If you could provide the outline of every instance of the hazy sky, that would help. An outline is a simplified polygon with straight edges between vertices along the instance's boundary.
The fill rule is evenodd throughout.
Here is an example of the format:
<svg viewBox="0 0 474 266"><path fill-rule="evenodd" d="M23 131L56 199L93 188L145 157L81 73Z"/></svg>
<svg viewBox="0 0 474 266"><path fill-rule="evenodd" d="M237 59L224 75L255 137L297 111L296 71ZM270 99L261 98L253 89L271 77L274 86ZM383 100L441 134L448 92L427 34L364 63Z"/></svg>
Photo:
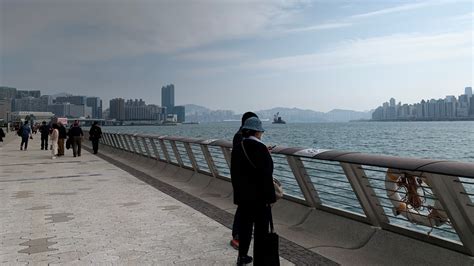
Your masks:
<svg viewBox="0 0 474 266"><path fill-rule="evenodd" d="M473 1L353 0L295 1L195 0L191 1L119 0L0 0L0 85L16 87L20 89L41 89L44 95L62 92L101 97L107 107L110 98L142 98L148 103L161 103L161 87L166 84L175 83L176 104L194 103L216 109L231 109L236 111L257 110L278 106L304 108L321 111L328 111L334 108L369 110L394 96L398 101L413 103L425 98L436 98L463 93L464 87L473 85Z"/></svg>

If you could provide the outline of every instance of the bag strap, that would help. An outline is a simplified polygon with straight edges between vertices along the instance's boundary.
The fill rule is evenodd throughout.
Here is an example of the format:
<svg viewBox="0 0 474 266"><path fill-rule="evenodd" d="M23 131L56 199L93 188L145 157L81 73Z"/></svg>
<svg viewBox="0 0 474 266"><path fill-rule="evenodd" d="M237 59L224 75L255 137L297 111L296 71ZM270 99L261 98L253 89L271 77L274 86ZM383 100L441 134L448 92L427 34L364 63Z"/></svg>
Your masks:
<svg viewBox="0 0 474 266"><path fill-rule="evenodd" d="M249 162L252 166L253 168L257 168L250 159L248 155L244 146L243 141L241 141L241 146L246 157Z"/></svg>
<svg viewBox="0 0 474 266"><path fill-rule="evenodd" d="M268 206L267 204L269 211L268 210L269 214L270 218L269 216L270 229L270 233L274 233L274 227L272 215L271 206L269 203Z"/></svg>

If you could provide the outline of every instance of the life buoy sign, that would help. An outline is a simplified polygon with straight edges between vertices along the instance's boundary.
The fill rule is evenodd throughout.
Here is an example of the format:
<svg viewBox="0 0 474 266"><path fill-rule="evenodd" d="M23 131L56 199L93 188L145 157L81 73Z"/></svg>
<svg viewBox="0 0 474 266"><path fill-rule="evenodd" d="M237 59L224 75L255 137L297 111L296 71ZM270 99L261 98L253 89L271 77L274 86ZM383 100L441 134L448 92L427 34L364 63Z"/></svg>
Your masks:
<svg viewBox="0 0 474 266"><path fill-rule="evenodd" d="M426 174L415 173L393 169L388 169L386 173L385 185L388 197L394 207L393 210L394 215L402 215L407 218L410 222L431 227L438 227L449 220L438 199L434 199L430 206L423 194L423 189L429 188L429 179Z"/></svg>

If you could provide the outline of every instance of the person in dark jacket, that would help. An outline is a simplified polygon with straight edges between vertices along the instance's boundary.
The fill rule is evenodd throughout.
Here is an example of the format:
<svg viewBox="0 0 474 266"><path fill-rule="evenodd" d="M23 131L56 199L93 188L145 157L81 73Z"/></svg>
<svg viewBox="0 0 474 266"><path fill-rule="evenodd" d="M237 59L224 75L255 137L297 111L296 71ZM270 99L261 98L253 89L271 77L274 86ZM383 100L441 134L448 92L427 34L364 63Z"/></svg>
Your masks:
<svg viewBox="0 0 474 266"><path fill-rule="evenodd" d="M73 124L71 128L69 130L68 135L71 139L73 151L73 155L74 157L79 156L81 156L81 146L82 142L83 132L80 126L79 127L79 122L76 120Z"/></svg>
<svg viewBox="0 0 474 266"><path fill-rule="evenodd" d="M29 125L29 121L25 121L23 125L19 128L18 133L19 136L21 136L21 141L20 150L23 150L23 144L24 146L24 150L26 151L28 146L28 142L29 138L32 138L31 129L31 128Z"/></svg>
<svg viewBox="0 0 474 266"><path fill-rule="evenodd" d="M254 265L265 265L263 254L265 233L268 233L271 204L276 202L276 197L273 182L273 161L266 145L262 143L261 138L264 131L261 121L255 117L251 117L246 120L242 129L243 141L232 150L231 167L231 179L234 192L234 203L240 208L239 249L237 264L242 265L250 263L254 260ZM254 258L248 256L248 252L252 236L252 228L254 225Z"/></svg>
<svg viewBox="0 0 474 266"><path fill-rule="evenodd" d="M98 123L99 122L95 121L90 129L89 134L89 138L92 142L93 148L93 153L96 154L98 153L98 149L99 143L100 138L102 138L102 133L101 129L98 125Z"/></svg>
<svg viewBox="0 0 474 266"><path fill-rule="evenodd" d="M233 225L232 230L232 240L230 241L230 245L235 249L239 250L239 225L240 213L240 209L241 208L237 207L234 217ZM251 112L247 112L243 114L241 121L241 125L239 129L233 138L233 148L234 150L236 146L240 144L243 139L242 134L242 128L246 120L251 117L258 117L255 113Z"/></svg>
<svg viewBox="0 0 474 266"><path fill-rule="evenodd" d="M66 129L62 123L63 122L58 122L59 139L58 140L58 156L64 156L65 148L64 150L65 144L65 140L67 137L67 133Z"/></svg>
<svg viewBox="0 0 474 266"><path fill-rule="evenodd" d="M2 148L3 144L3 137L4 139L6 135L5 134L2 128L0 128L0 149Z"/></svg>
<svg viewBox="0 0 474 266"><path fill-rule="evenodd" d="M39 129L41 136L41 150L48 150L48 142L50 131L50 126L45 122L47 121L43 121L42 124Z"/></svg>

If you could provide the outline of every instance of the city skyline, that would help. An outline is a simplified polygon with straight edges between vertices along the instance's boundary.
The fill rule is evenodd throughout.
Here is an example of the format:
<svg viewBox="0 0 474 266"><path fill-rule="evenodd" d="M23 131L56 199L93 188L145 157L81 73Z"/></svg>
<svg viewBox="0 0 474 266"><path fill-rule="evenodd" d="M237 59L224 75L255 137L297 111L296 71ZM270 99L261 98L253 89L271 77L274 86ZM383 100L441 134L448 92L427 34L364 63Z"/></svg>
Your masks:
<svg viewBox="0 0 474 266"><path fill-rule="evenodd" d="M399 120L403 121L416 120L426 121L437 120L474 120L474 100L472 87L465 87L464 94L462 94L457 97L454 95L447 95L443 98L432 98L422 99L420 102L408 104L409 103L396 102L396 99L392 97L389 102L385 102L372 112L372 120L379 121L390 121Z"/></svg>
<svg viewBox="0 0 474 266"><path fill-rule="evenodd" d="M42 90L45 94L64 92L83 95L94 95L102 98L106 106L110 100L118 95L124 98L146 98L148 102L160 103L160 85L172 83L181 90L176 92L177 105L193 103L216 109L229 109L240 113L249 110L267 109L276 106L326 111L333 109L372 110L390 94L403 102L414 102L429 95L435 98L457 93L458 88L472 84L472 53L473 13L471 1L286 1L242 1L238 2L200 1L185 2L137 1L133 4L107 1L59 1L55 0L23 1L1 0L0 47L0 85L5 86Z"/></svg>

